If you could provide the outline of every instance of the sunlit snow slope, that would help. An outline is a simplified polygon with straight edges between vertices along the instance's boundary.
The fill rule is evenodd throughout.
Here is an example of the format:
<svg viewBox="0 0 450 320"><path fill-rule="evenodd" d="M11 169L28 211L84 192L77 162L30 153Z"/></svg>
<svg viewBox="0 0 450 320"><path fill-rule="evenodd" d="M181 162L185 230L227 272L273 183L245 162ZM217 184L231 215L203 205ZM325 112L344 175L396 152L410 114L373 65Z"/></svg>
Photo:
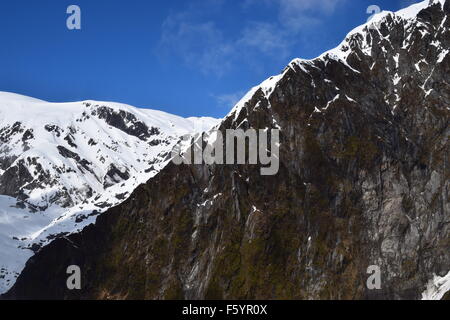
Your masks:
<svg viewBox="0 0 450 320"><path fill-rule="evenodd" d="M0 92L0 294L9 289L33 252L56 236L61 236L79 230L95 221L95 217L101 212L125 200L134 189L158 173L170 159L170 151L182 135L209 129L219 121L211 118L183 118L159 111L135 108L124 104L90 101L67 103L51 103L11 93Z"/></svg>

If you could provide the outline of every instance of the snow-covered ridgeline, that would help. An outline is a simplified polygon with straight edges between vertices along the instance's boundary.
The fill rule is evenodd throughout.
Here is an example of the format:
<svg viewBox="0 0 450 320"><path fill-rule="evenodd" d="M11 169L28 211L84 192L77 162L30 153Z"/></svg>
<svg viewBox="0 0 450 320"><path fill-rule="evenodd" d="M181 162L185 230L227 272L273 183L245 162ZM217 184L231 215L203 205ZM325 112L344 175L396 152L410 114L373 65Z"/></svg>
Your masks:
<svg viewBox="0 0 450 320"><path fill-rule="evenodd" d="M388 11L383 11L373 16L370 21L355 28L347 34L346 38L336 47L328 51L313 59L306 59L296 58L291 61L281 74L271 77L263 82L259 85L252 88L234 107L231 111L228 116L233 115L236 120L240 112L251 99L258 90L262 89L268 99L280 80L282 79L289 69L297 66L307 73L306 66L313 66L316 61L321 60L325 62L332 60L341 62L354 72L359 73L359 71L354 69L348 64L347 59L352 50L349 50L351 39L358 34L362 35L360 47L365 54L369 55L371 51L371 44L366 41L366 35L369 30L374 29L379 31L378 27L390 17L397 21L404 20L405 29L413 27L419 13L430 6L435 5L440 5L442 10L446 0L425 0L396 12ZM448 54L448 50L443 47L439 60L443 61L444 56ZM434 42L434 45L439 47L440 43ZM398 57L393 57L396 58L398 64Z"/></svg>
<svg viewBox="0 0 450 320"><path fill-rule="evenodd" d="M99 213L126 200L138 185L146 182L159 172L170 160L170 152L181 136L207 130L218 123L219 119L207 118L184 118L154 110L138 109L128 105L110 102L87 101L66 103L52 103L7 92L0 92L0 192L0 233L0 294L6 292L13 284L27 261L33 254L31 250L47 244L55 237L79 231L94 222Z"/></svg>

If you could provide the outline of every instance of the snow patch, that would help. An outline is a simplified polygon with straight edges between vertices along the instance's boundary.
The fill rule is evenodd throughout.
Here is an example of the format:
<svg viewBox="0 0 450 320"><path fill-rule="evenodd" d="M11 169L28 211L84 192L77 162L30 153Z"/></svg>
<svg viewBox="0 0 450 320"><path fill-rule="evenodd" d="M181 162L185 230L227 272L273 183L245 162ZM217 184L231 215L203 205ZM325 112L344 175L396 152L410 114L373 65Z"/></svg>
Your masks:
<svg viewBox="0 0 450 320"><path fill-rule="evenodd" d="M441 300L448 291L450 291L450 271L448 274L443 277L440 277L434 274L434 278L428 283L427 288L422 294L422 300Z"/></svg>

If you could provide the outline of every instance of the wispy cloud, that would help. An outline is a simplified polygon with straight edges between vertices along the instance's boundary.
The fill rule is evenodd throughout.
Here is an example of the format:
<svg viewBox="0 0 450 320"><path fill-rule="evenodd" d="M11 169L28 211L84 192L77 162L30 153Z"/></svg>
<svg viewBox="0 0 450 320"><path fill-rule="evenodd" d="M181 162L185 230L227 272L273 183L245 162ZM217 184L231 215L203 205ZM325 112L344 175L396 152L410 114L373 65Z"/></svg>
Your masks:
<svg viewBox="0 0 450 320"><path fill-rule="evenodd" d="M261 21L249 20L241 21L241 27L236 30L234 34L225 33L212 17L223 8L226 0L204 0L191 2L184 10L170 14L163 23L159 51L165 55L172 55L182 59L184 63L205 74L213 74L220 77L245 60L250 64L254 64L252 57L263 55L280 59L286 59L291 53L292 49L299 41L298 35L304 30L319 25L323 15L330 15L340 5L347 0L245 0L241 6L242 10L249 12L254 5L272 7L276 18L269 21Z"/></svg>
<svg viewBox="0 0 450 320"><path fill-rule="evenodd" d="M223 0L211 0L201 3L197 2L190 5L186 10L171 14L165 20L162 25L162 32L158 50L164 55L174 55L182 59L188 65L198 69L204 73L214 73L220 75L227 71L230 65L226 57L230 55L232 49L220 30L213 21L209 21L204 19L207 14L216 11L222 4Z"/></svg>
<svg viewBox="0 0 450 320"><path fill-rule="evenodd" d="M244 96L245 92L243 91L237 91L239 92L224 94L216 95L212 95L216 100L219 106L222 107L229 109L230 108L237 104L242 97Z"/></svg>
<svg viewBox="0 0 450 320"><path fill-rule="evenodd" d="M245 0L243 4L244 9L257 5L273 6L277 8L278 12L279 23L289 30L291 32L298 32L305 28L311 27L320 23L322 16L332 14L338 6L342 5L348 0Z"/></svg>
<svg viewBox="0 0 450 320"><path fill-rule="evenodd" d="M235 42L236 46L242 46L255 49L267 55L271 55L275 54L284 58L287 56L291 44L286 37L285 30L283 30L277 25L273 23L259 22L249 22L242 31L240 38Z"/></svg>
<svg viewBox="0 0 450 320"><path fill-rule="evenodd" d="M341 5L347 0L275 0L278 4L280 9L279 14L280 20L286 27L295 32L299 32L302 28L314 26L320 23L322 15L329 15L333 13L339 5Z"/></svg>

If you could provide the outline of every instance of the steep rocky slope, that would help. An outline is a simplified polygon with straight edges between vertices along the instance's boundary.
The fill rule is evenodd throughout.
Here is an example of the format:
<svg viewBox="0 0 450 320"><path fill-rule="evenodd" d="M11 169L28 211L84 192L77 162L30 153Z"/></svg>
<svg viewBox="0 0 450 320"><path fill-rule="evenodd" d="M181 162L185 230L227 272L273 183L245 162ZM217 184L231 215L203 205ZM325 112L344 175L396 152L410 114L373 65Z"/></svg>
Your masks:
<svg viewBox="0 0 450 320"><path fill-rule="evenodd" d="M231 128L280 128L280 170L276 176L261 176L258 165L168 165L148 183L137 188L129 199L99 216L96 223L69 237L56 240L42 249L32 258L6 298L194 299L226 298L231 299L397 299L443 298L449 283L450 259L450 220L448 156L449 152L450 72L450 1L427 1L396 13L382 12L366 25L353 30L339 47L313 60L295 60L279 75L252 89L238 104L220 126L221 131ZM80 265L82 272L82 291L66 290L66 267L73 264ZM370 290L366 288L367 268L372 265L381 267L382 290Z"/></svg>
<svg viewBox="0 0 450 320"><path fill-rule="evenodd" d="M139 109L122 104L91 101L68 103L51 103L11 93L0 92L0 294L10 288L27 260L36 250L56 237L76 231L93 222L98 214L126 199L139 184L147 181L169 162L170 151L182 135L200 130L203 123L208 130L218 120L207 118L191 118L187 119L153 110Z"/></svg>

